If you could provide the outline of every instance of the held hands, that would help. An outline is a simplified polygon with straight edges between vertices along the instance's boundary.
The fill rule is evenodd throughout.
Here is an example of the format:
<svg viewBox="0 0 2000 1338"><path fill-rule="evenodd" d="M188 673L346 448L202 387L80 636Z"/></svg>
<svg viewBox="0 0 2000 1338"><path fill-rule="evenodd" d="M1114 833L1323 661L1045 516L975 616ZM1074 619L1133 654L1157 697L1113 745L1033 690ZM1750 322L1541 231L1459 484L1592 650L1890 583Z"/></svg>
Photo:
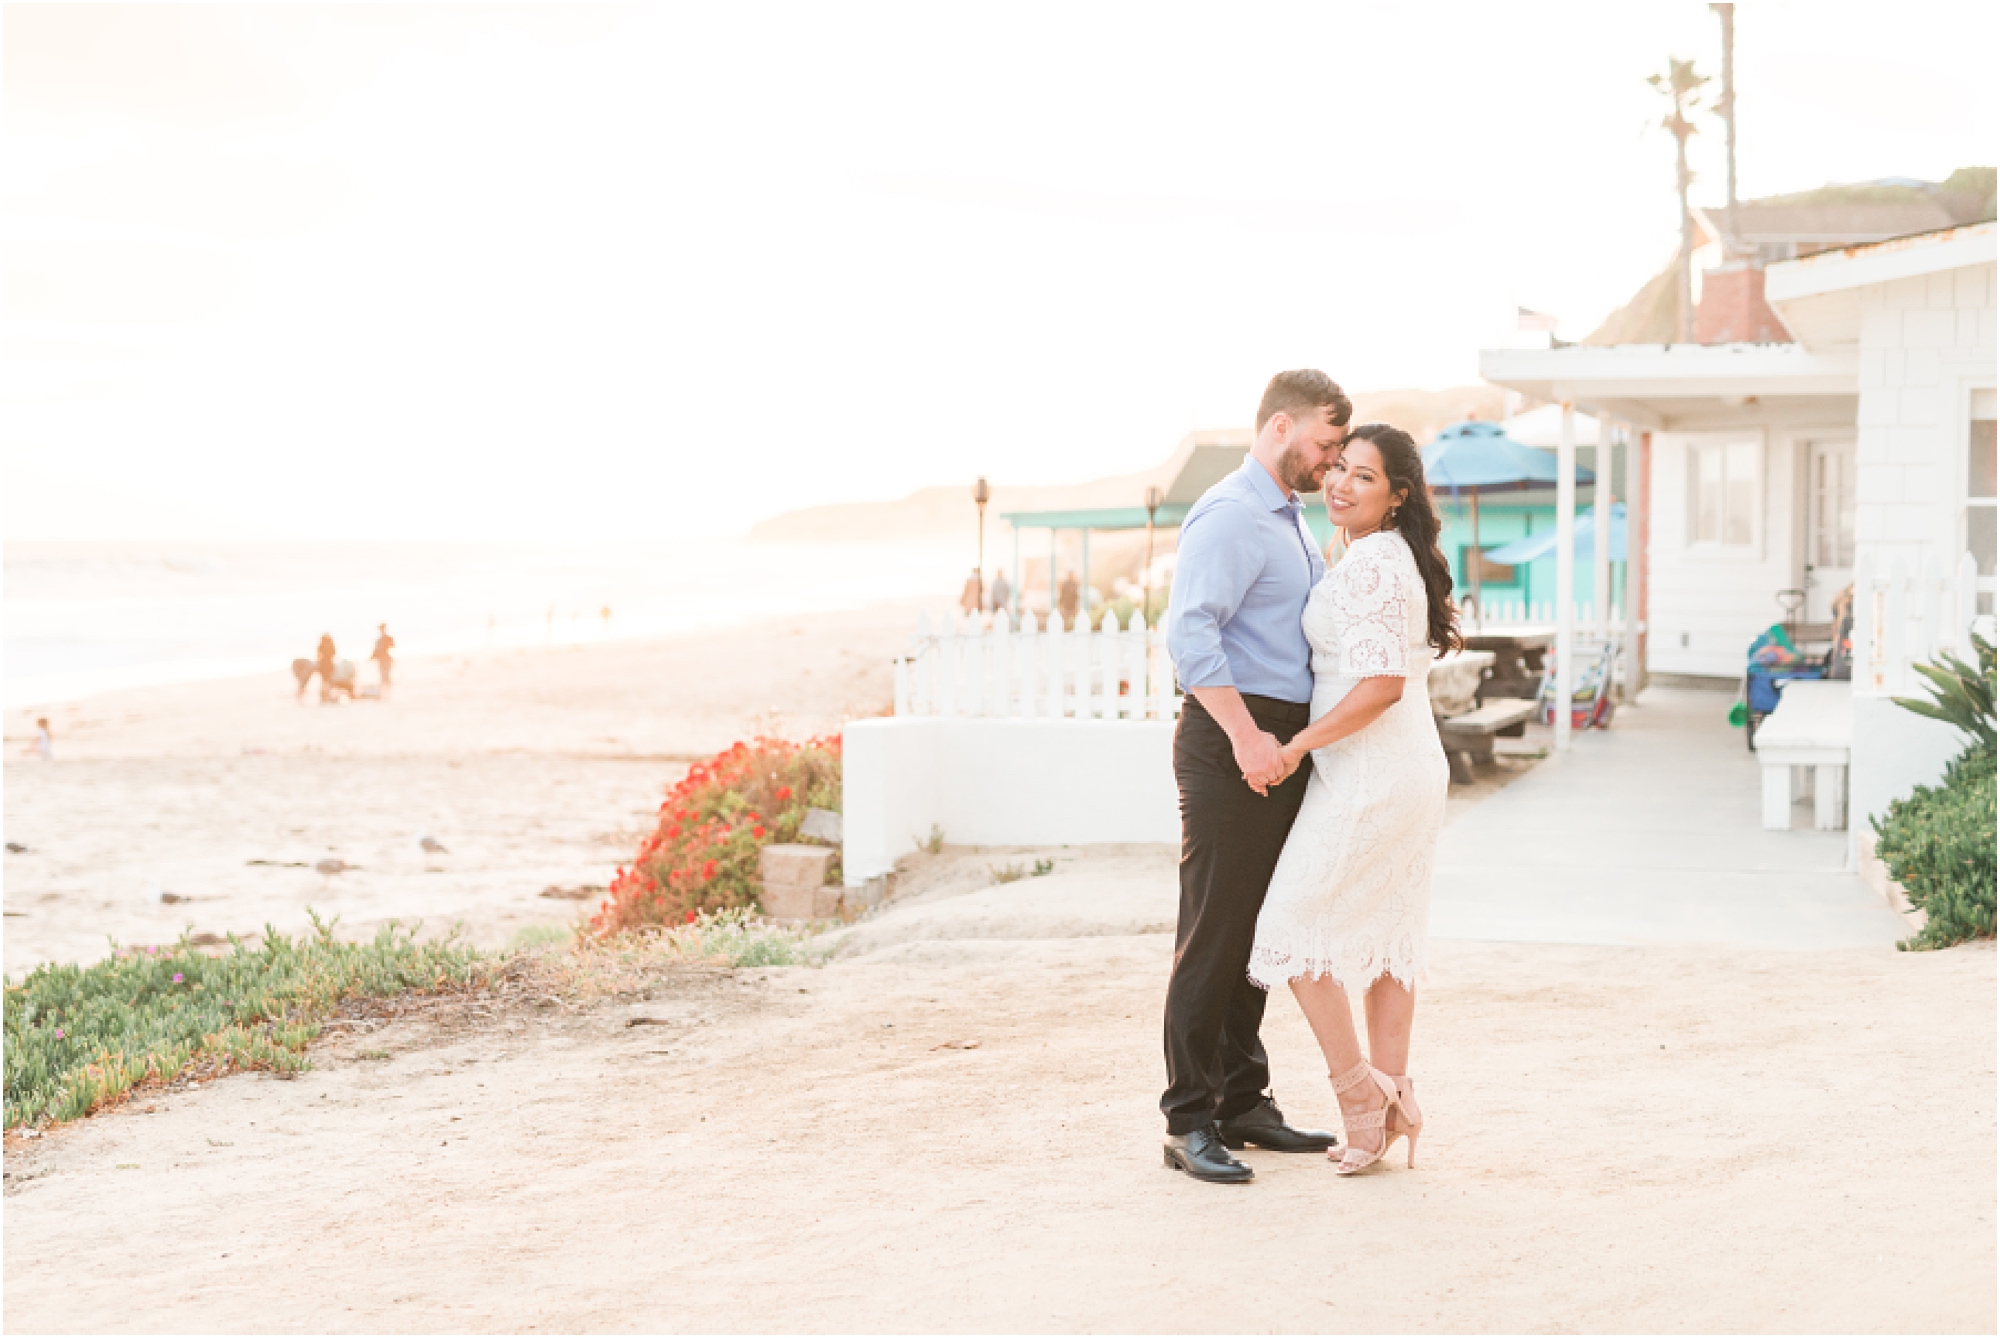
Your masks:
<svg viewBox="0 0 2000 1338"><path fill-rule="evenodd" d="M1284 763L1284 773L1280 780L1288 779L1302 765L1311 750L1301 747L1295 742L1284 745L1281 749L1281 757Z"/></svg>
<svg viewBox="0 0 2000 1338"><path fill-rule="evenodd" d="M1275 736L1260 730L1232 742L1234 756L1247 784L1259 795L1266 795L1270 786L1282 783L1298 766L1297 758L1289 756L1289 750L1280 746Z"/></svg>

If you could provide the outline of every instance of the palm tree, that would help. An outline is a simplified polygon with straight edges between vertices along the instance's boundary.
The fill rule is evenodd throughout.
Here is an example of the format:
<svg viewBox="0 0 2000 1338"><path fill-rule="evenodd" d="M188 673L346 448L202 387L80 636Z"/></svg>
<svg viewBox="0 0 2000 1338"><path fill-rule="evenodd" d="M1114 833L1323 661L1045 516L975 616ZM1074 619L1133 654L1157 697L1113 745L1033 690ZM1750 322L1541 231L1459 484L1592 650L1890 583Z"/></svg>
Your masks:
<svg viewBox="0 0 2000 1338"><path fill-rule="evenodd" d="M1670 102L1670 111L1660 124L1675 136L1677 147L1677 186L1679 198L1681 239L1678 257L1678 280L1677 303L1681 343L1693 341L1693 316L1691 267L1693 222L1688 200L1689 190L1693 177L1688 165L1687 142L1697 131L1687 114L1700 107L1699 91L1710 80L1696 72L1693 61L1670 57L1668 73L1649 76L1648 83Z"/></svg>

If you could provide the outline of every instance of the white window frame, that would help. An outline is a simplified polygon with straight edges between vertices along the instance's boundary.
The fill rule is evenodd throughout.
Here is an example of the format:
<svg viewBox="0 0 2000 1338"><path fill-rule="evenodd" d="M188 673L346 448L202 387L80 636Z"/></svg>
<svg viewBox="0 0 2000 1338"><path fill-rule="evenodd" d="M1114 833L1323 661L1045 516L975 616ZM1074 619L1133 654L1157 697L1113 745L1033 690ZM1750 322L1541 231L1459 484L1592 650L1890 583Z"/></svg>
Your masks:
<svg viewBox="0 0 2000 1338"><path fill-rule="evenodd" d="M1685 511L1682 530L1684 547L1689 556L1731 561L1762 558L1765 539L1765 515L1768 505L1770 462L1769 434L1762 426L1746 429L1679 434L1684 470ZM1700 498L1699 459L1702 451L1727 449L1732 444L1749 444L1755 453L1749 541L1740 543L1698 539Z"/></svg>
<svg viewBox="0 0 2000 1338"><path fill-rule="evenodd" d="M1961 379L1957 387L1958 393L1954 396L1956 449L1952 475L1954 547L1946 556L1945 571L1955 571L1961 555L1970 550L1969 512L1975 507L2000 509L2000 498L1974 498L1968 493L1972 428L1977 400L1983 395L1990 398L1995 396L1995 378L1987 376ZM1981 594L1992 595L1995 589L1995 575L1980 577L1978 588Z"/></svg>

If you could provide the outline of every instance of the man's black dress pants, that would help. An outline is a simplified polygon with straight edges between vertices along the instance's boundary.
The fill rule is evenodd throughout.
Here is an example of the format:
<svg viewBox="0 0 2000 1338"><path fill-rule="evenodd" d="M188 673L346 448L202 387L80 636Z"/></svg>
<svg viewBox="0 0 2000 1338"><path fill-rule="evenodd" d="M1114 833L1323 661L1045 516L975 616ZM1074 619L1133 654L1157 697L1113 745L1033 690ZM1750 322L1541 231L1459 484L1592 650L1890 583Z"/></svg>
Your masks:
<svg viewBox="0 0 2000 1338"><path fill-rule="evenodd" d="M1256 1106L1269 1083L1268 1059L1258 1035L1267 995L1246 977L1255 924L1280 853L1304 797L1309 764L1261 797L1245 783L1225 731L1191 694L1185 698L1173 745L1183 829L1176 950L1168 988L1164 1029L1168 1086L1160 1102L1170 1134L1187 1134L1214 1120L1227 1120ZM1255 722L1285 744L1308 722L1309 707L1245 693L1244 699Z"/></svg>

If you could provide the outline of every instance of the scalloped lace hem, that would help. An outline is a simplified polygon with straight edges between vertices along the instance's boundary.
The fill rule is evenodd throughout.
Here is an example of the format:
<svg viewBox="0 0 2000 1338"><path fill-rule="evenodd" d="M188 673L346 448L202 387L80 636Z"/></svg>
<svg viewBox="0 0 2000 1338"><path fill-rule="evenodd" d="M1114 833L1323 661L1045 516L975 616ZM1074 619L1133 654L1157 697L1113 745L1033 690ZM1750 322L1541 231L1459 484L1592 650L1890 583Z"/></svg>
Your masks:
<svg viewBox="0 0 2000 1338"><path fill-rule="evenodd" d="M1306 976L1313 979L1331 978L1347 992L1366 988L1386 974L1409 990L1424 982L1426 971L1421 952L1405 955L1385 954L1370 947L1356 951L1340 951L1344 945L1333 945L1332 951L1297 953L1284 948L1254 947L1247 973L1251 983L1266 991Z"/></svg>

